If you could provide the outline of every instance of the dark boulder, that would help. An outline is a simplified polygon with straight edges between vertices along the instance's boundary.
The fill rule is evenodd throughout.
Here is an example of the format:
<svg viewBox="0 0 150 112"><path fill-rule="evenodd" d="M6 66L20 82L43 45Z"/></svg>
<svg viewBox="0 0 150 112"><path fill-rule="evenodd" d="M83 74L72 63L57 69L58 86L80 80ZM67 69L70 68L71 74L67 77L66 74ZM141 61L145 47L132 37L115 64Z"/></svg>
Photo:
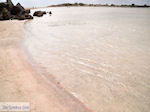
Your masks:
<svg viewBox="0 0 150 112"><path fill-rule="evenodd" d="M15 6L21 11L18 13L23 14L24 11L25 13L25 10L23 6L19 3Z"/></svg>
<svg viewBox="0 0 150 112"><path fill-rule="evenodd" d="M46 15L46 11L42 11L44 15L45 13Z"/></svg>
<svg viewBox="0 0 150 112"><path fill-rule="evenodd" d="M11 9L11 14L14 15L22 15L25 11L24 7L20 5L22 4L19 3Z"/></svg>
<svg viewBox="0 0 150 112"><path fill-rule="evenodd" d="M27 18L23 15L20 15L16 17L18 18L16 19L21 20L25 20Z"/></svg>
<svg viewBox="0 0 150 112"><path fill-rule="evenodd" d="M26 14L30 14L31 13L30 9L27 9L26 11L25 9L23 13Z"/></svg>
<svg viewBox="0 0 150 112"><path fill-rule="evenodd" d="M50 10L49 14L51 15L52 13Z"/></svg>
<svg viewBox="0 0 150 112"><path fill-rule="evenodd" d="M33 18L30 14L30 10L25 10L25 9L19 2L15 7L11 0L7 0L7 2L4 2L0 3L0 20L7 20L12 19L10 20L15 19L22 20L29 19L33 19Z"/></svg>
<svg viewBox="0 0 150 112"><path fill-rule="evenodd" d="M33 19L33 16L29 15L25 15L25 18L28 19Z"/></svg>
<svg viewBox="0 0 150 112"><path fill-rule="evenodd" d="M7 0L7 2L9 9L11 9L15 6L14 5L11 0Z"/></svg>
<svg viewBox="0 0 150 112"><path fill-rule="evenodd" d="M17 16L19 20L24 20L24 16L25 18L26 19L33 19L33 18L30 14L29 16L30 10L26 10L19 4L18 4L15 6L14 7L11 12L12 15L16 15ZM16 19L15 17L14 19Z"/></svg>
<svg viewBox="0 0 150 112"><path fill-rule="evenodd" d="M35 16L39 17L43 16L43 13L41 11L38 11L34 12L33 16Z"/></svg>
<svg viewBox="0 0 150 112"><path fill-rule="evenodd" d="M34 16L41 17L45 14L47 13L44 11L35 11L33 15Z"/></svg>
<svg viewBox="0 0 150 112"><path fill-rule="evenodd" d="M0 9L4 8L8 8L8 4L4 3L0 3Z"/></svg>
<svg viewBox="0 0 150 112"><path fill-rule="evenodd" d="M3 15L1 17L5 20L9 20L11 17L11 15L8 9L7 8L3 8L1 14Z"/></svg>
<svg viewBox="0 0 150 112"><path fill-rule="evenodd" d="M3 16L4 15L0 14L0 20L3 20Z"/></svg>
<svg viewBox="0 0 150 112"><path fill-rule="evenodd" d="M14 5L12 9L11 10L11 14L14 15L19 15L23 14L23 13L25 10L23 6L22 7L20 3L19 2L15 7Z"/></svg>
<svg viewBox="0 0 150 112"><path fill-rule="evenodd" d="M11 15L10 19L12 20L17 19L18 19L18 16L14 15Z"/></svg>
<svg viewBox="0 0 150 112"><path fill-rule="evenodd" d="M15 6L14 6L12 10L11 11L12 16L13 15L17 15L21 14L21 12L20 8L19 8Z"/></svg>

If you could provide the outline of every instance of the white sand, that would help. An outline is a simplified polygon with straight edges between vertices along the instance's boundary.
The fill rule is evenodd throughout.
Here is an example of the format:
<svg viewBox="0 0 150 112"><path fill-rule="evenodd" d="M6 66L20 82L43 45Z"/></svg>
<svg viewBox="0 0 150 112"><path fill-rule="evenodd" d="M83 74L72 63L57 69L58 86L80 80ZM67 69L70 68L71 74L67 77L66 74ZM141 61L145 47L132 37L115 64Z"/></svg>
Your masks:
<svg viewBox="0 0 150 112"><path fill-rule="evenodd" d="M42 79L41 75L35 72L27 61L23 52L20 48L20 42L22 41L23 37L23 28L24 22L22 21L7 21L3 22L0 22L0 102L30 102L31 106L31 112L84 112L89 111L83 104L73 97L62 88L58 85L52 82L46 83L45 83L43 77Z"/></svg>

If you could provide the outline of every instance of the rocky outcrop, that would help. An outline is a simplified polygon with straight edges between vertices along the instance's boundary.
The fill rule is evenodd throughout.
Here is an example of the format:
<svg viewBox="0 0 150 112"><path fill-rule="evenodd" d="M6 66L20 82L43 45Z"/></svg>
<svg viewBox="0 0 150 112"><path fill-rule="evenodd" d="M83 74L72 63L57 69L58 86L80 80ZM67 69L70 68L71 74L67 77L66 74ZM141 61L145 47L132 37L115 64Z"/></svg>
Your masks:
<svg viewBox="0 0 150 112"><path fill-rule="evenodd" d="M3 17L1 17L5 20L9 20L11 17L11 15L8 9L7 8L3 8L1 14Z"/></svg>
<svg viewBox="0 0 150 112"><path fill-rule="evenodd" d="M24 11L25 13L25 10L23 6L19 3L15 6L21 11L18 13L23 14Z"/></svg>
<svg viewBox="0 0 150 112"><path fill-rule="evenodd" d="M12 9L14 6L14 5L11 0L7 0L6 4L7 3L9 7L10 8Z"/></svg>
<svg viewBox="0 0 150 112"><path fill-rule="evenodd" d="M35 11L33 15L34 16L41 17L47 13L44 11Z"/></svg>
<svg viewBox="0 0 150 112"><path fill-rule="evenodd" d="M16 5L13 4L11 0L7 0L7 2L0 3L0 20L8 20L12 19L10 20L15 19L22 20L29 19L33 19L33 18L30 14L30 10L25 10L25 8L19 3Z"/></svg>

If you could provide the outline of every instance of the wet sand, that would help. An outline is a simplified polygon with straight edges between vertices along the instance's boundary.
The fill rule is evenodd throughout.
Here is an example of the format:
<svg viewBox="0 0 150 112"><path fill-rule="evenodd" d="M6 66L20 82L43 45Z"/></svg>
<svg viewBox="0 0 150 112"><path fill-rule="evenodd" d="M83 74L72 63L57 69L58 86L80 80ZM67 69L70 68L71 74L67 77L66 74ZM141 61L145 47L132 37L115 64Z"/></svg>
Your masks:
<svg viewBox="0 0 150 112"><path fill-rule="evenodd" d="M42 75L37 73L28 62L26 55L22 49L20 45L23 39L24 34L23 30L24 26L24 22L22 21L6 21L4 22L0 22L0 75L0 102L30 102L31 106L31 112L83 112L87 112L92 111L87 108L82 103L72 96L63 88L57 84L51 77L51 81L47 82L42 77Z"/></svg>

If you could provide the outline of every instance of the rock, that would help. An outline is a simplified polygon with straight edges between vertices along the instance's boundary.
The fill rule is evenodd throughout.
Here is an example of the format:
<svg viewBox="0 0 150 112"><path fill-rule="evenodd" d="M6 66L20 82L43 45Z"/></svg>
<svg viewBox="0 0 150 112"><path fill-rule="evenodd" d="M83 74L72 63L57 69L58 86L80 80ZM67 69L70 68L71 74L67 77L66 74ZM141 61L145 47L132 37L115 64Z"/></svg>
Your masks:
<svg viewBox="0 0 150 112"><path fill-rule="evenodd" d="M24 12L22 13L27 14L31 13L30 9L26 9L28 10L24 10Z"/></svg>
<svg viewBox="0 0 150 112"><path fill-rule="evenodd" d="M12 8L11 13L13 15L22 15L25 11L24 6L23 8L19 2L17 5Z"/></svg>
<svg viewBox="0 0 150 112"><path fill-rule="evenodd" d="M44 15L45 13L46 15L46 11L42 11Z"/></svg>
<svg viewBox="0 0 150 112"><path fill-rule="evenodd" d="M45 14L47 13L44 11L35 11L33 15L34 16L41 17Z"/></svg>
<svg viewBox="0 0 150 112"><path fill-rule="evenodd" d="M8 6L8 4L4 3L0 3L0 12L1 10L1 9L9 7Z"/></svg>
<svg viewBox="0 0 150 112"><path fill-rule="evenodd" d="M13 15L17 15L21 14L21 12L20 8L19 8L15 6L14 6L12 10L11 11L12 16Z"/></svg>
<svg viewBox="0 0 150 112"><path fill-rule="evenodd" d="M23 14L24 11L25 13L25 10L23 6L19 3L15 6L21 11L17 13Z"/></svg>
<svg viewBox="0 0 150 112"><path fill-rule="evenodd" d="M25 18L28 19L32 19L34 18L30 15L25 15Z"/></svg>
<svg viewBox="0 0 150 112"><path fill-rule="evenodd" d="M11 19L10 17L11 20L16 19L17 19L19 18L15 15L11 15Z"/></svg>
<svg viewBox="0 0 150 112"><path fill-rule="evenodd" d="M41 11L38 11L34 12L33 16L35 16L39 17L43 16L43 13Z"/></svg>
<svg viewBox="0 0 150 112"><path fill-rule="evenodd" d="M49 14L51 15L52 13L50 10Z"/></svg>
<svg viewBox="0 0 150 112"><path fill-rule="evenodd" d="M10 20L14 19L23 20L28 19L32 19L34 18L30 15L28 14L30 14L30 10L25 10L25 9L19 2L15 7L11 0L7 0L7 2L1 2L0 5L0 20L7 20L12 19ZM44 15L44 12L43 13Z"/></svg>
<svg viewBox="0 0 150 112"><path fill-rule="evenodd" d="M0 16L0 20L3 20L3 17L1 13Z"/></svg>
<svg viewBox="0 0 150 112"><path fill-rule="evenodd" d="M2 13L1 11L2 15L2 18L5 20L9 20L11 17L11 15L8 9L7 8L3 8Z"/></svg>
<svg viewBox="0 0 150 112"><path fill-rule="evenodd" d="M16 18L20 20L25 20L27 18L23 15L20 15Z"/></svg>
<svg viewBox="0 0 150 112"><path fill-rule="evenodd" d="M7 0L7 2L9 9L11 9L15 6L14 5L11 0Z"/></svg>

